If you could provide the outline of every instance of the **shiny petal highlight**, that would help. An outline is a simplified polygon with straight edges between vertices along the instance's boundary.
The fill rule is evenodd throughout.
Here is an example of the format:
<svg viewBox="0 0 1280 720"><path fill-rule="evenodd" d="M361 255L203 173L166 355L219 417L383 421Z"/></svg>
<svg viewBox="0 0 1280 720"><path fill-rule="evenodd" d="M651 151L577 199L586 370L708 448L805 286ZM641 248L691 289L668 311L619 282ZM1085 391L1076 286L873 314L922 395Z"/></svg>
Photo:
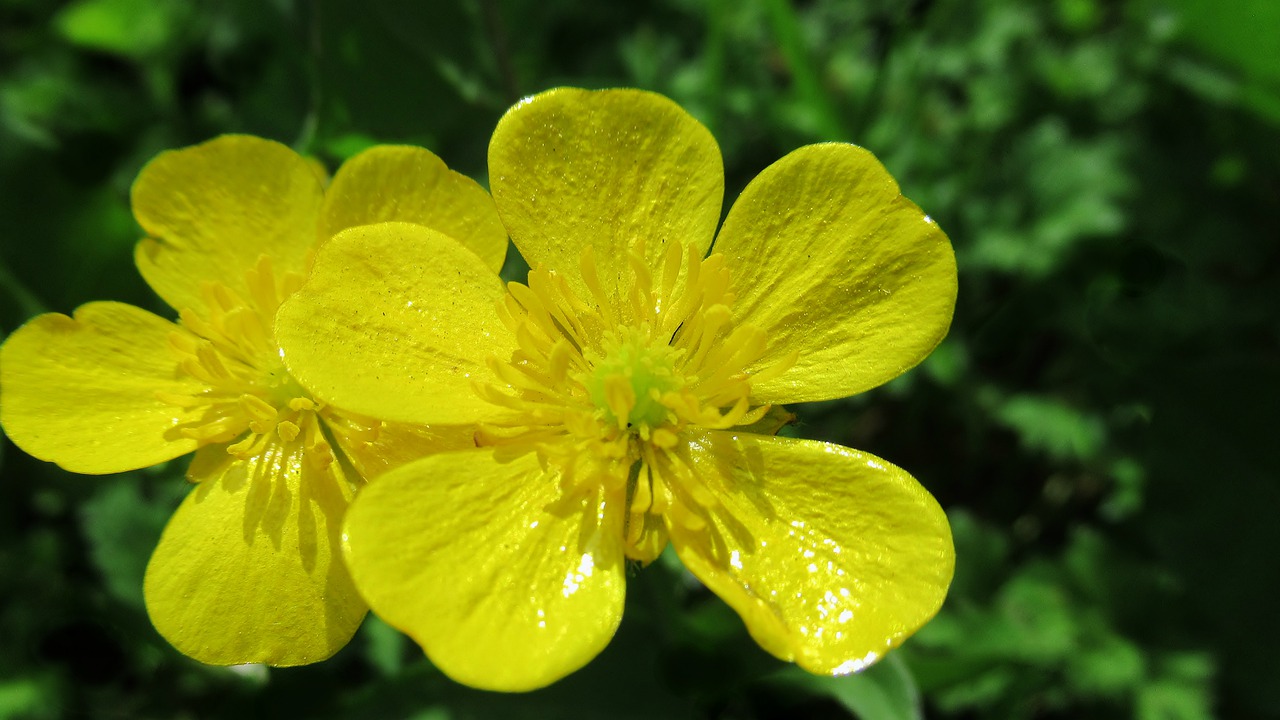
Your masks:
<svg viewBox="0 0 1280 720"><path fill-rule="evenodd" d="M360 591L384 620L412 636L440 669L455 680L482 689L519 692L545 686L581 667L601 651L616 631L623 610L624 562L621 541L622 506L595 496L563 501L557 475L542 468L533 452L512 455L510 450L481 449L433 456L392 471L364 489L348 514L346 556Z"/></svg>
<svg viewBox="0 0 1280 720"><path fill-rule="evenodd" d="M752 324L769 333L770 348L757 364L765 369L796 351L799 359L784 374L753 384L754 399L767 403L788 403L834 399L862 392L896 377L924 359L948 332L957 293L956 263L951 246L942 230L899 192L898 185L871 153L854 145L832 143L802 147L773 164L750 183L733 206L713 248L727 258L737 321Z"/></svg>
<svg viewBox="0 0 1280 720"><path fill-rule="evenodd" d="M740 614L753 637L769 652L815 673L839 675L860 670L875 661L928 621L941 606L953 574L954 552L947 519L935 500L907 472L869 454L827 443L709 430L690 439L690 463L716 495L716 504L705 509L706 528L690 529L698 524L669 522L671 541L686 567Z"/></svg>

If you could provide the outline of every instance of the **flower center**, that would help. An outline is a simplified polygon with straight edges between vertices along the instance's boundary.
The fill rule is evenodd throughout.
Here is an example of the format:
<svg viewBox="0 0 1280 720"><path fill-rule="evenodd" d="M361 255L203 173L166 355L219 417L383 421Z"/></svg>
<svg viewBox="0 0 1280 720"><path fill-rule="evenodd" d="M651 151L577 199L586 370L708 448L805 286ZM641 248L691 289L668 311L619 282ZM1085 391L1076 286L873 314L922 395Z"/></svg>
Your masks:
<svg viewBox="0 0 1280 720"><path fill-rule="evenodd" d="M259 454L274 437L288 444L302 438L308 459L325 466L334 459L316 414L323 407L286 371L279 348L274 339L274 315L281 302L299 287L303 278L295 273L274 274L269 257L264 254L246 274L249 297L243 297L222 284L208 283L202 288L207 312L199 313L190 309L180 309L181 324L190 332L172 332L169 345L180 369L206 386L202 392L192 395L156 394L160 400L182 407L203 409L199 420L178 426L174 431L205 444L228 443L227 452L243 460Z"/></svg>
<svg viewBox="0 0 1280 720"><path fill-rule="evenodd" d="M573 500L598 491L625 493L629 514L627 533L628 555L643 561L652 560L665 542L661 518L696 525L703 522L697 509L716 502L688 464L687 453L679 447L681 432L699 429L724 429L758 422L771 408L751 403L752 381L788 370L795 357L762 370L752 367L766 352L766 336L759 328L732 323L729 275L721 255L700 258L695 247L670 243L655 272L648 266L642 242L628 256L630 284L608 291L600 281L592 249L586 248L579 263L585 298L559 273L541 268L530 271L527 284L512 283L499 313L519 344L509 358L490 358L489 366L503 384L476 386L483 398L508 410L502 419L481 429L476 438L483 444L532 444L546 463L560 470L563 499Z"/></svg>
<svg viewBox="0 0 1280 720"><path fill-rule="evenodd" d="M675 420L674 414L663 402L664 397L684 387L686 381L675 369L682 353L667 345L650 345L640 332L623 330L619 332L607 332L602 343L603 355L588 350L584 355L591 367L582 379L592 401L607 422L615 423L620 430L629 428L650 430Z"/></svg>

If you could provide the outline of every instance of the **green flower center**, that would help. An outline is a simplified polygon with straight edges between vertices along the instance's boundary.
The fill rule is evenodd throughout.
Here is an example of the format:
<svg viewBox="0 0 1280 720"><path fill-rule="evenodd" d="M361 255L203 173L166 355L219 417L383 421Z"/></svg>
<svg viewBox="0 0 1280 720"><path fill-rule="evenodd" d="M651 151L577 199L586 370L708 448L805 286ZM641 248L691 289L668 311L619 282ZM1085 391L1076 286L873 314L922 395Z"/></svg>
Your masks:
<svg viewBox="0 0 1280 720"><path fill-rule="evenodd" d="M624 331L620 334L608 333L605 339L602 356L587 358L592 368L582 380L594 404L609 423L634 428L644 427L655 428L671 421L671 411L662 401L664 394L684 388L685 380L675 369L681 353L667 345L655 345L645 340L642 333Z"/></svg>

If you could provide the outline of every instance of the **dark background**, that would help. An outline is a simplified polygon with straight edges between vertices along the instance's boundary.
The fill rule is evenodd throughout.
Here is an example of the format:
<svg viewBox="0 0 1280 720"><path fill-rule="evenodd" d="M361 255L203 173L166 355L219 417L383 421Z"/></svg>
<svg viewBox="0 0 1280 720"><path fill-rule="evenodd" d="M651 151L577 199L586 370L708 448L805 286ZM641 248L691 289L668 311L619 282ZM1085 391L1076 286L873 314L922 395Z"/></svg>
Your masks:
<svg viewBox="0 0 1280 720"><path fill-rule="evenodd" d="M159 151L238 131L277 139L334 166L373 142L420 143L483 183L488 132L514 99L558 85L643 87L668 94L709 126L724 150L730 201L754 174L798 145L851 140L876 152L910 196L948 231L959 258L960 294L950 338L917 370L865 396L799 408L798 434L874 452L912 471L950 513L958 552L957 579L939 617L867 674L838 680L811 677L759 651L732 612L665 559L630 578L627 614L615 642L586 669L543 691L514 697L472 691L445 680L412 644L373 618L332 661L301 669L205 668L170 649L151 628L142 605L141 573L163 525L185 491L184 462L112 477L73 476L0 445L0 718L581 718L602 717L1121 718L1164 719L1280 717L1280 623L1275 596L1280 589L1280 421L1280 4L1267 0L913 0L670 0L629 3L487 0L454 3L128 0L0 0L0 331L9 332L34 314L112 298L170 314L133 270L128 187L142 164Z"/></svg>

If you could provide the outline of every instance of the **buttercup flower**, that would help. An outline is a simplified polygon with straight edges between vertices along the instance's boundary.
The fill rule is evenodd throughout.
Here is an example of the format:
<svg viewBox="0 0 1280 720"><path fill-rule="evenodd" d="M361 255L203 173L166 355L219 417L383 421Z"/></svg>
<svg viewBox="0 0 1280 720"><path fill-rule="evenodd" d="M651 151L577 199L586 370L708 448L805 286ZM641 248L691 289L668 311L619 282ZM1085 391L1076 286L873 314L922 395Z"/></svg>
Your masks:
<svg viewBox="0 0 1280 720"><path fill-rule="evenodd" d="M296 665L325 659L350 640L366 611L337 552L342 517L356 489L375 474L429 451L473 446L471 432L381 422L339 409L288 374L274 336L274 315L281 301L297 290L316 244L348 226L391 220L428 223L467 243L469 260L493 273L502 265L507 239L487 192L422 148L375 147L346 162L328 188L310 163L283 145L253 137L225 136L195 147L162 153L144 168L132 188L133 212L148 236L137 245L136 264L149 285L179 313L176 324L139 308L115 302L90 302L70 317L54 313L38 316L13 333L0 349L0 423L19 448L76 473L105 474L142 468L196 451L187 476L198 483L169 522L146 570L146 607L157 630L180 651L206 663Z"/></svg>
<svg viewBox="0 0 1280 720"><path fill-rule="evenodd" d="M627 559L647 564L670 543L688 569L736 610L765 650L819 674L854 672L877 660L936 613L952 577L953 548L946 518L934 499L906 472L875 456L829 443L774 437L788 403L845 397L879 385L919 363L947 333L956 294L955 260L946 235L910 201L868 151L845 143L804 146L768 168L744 190L718 232L724 175L718 147L706 129L669 100L644 91L559 89L527 99L511 109L496 128L489 150L491 191L509 235L532 267L527 284L502 285L490 270L432 230L395 223L347 230L320 250L310 281L283 305L277 322L287 366L310 387L357 412L403 422L481 425L476 449L438 454L389 472L363 492L346 518L346 557L359 591L385 620L413 636L442 670L462 683L498 690L526 690L550 683L585 664L608 643L622 614Z"/></svg>

